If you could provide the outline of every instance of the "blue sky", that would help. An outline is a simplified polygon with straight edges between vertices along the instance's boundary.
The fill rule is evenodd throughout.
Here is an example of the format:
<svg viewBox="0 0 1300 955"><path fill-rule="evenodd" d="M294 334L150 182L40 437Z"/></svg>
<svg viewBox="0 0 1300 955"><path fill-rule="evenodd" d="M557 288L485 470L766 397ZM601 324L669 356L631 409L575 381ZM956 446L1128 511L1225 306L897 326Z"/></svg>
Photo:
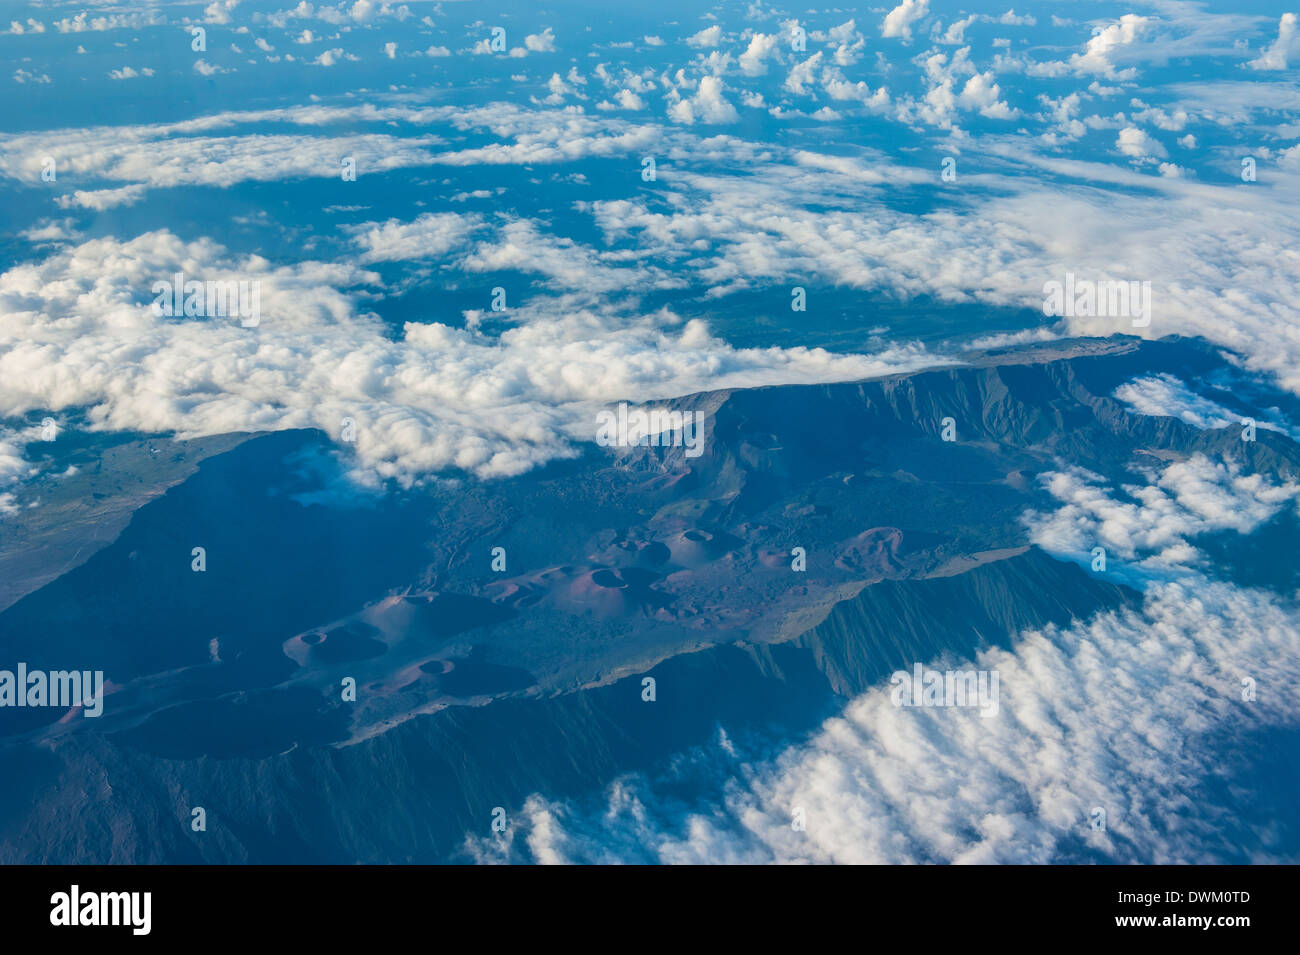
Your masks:
<svg viewBox="0 0 1300 955"><path fill-rule="evenodd" d="M784 10L763 4L660 4L613 13L600 4L360 3L347 4L11 4L1 41L10 93L0 147L8 222L0 282L0 328L18 346L5 355L0 411L12 416L90 407L93 427L184 432L335 425L347 406L375 423L358 449L378 477L410 481L445 468L506 474L562 452L589 401L654 398L722 385L839 379L939 360L964 346L1062 334L1132 332L1124 320L1044 318L1041 286L1067 272L1152 283L1153 323L1141 335L1198 334L1241 350L1252 367L1299 388L1294 327L1297 140L1294 19L1262 4L1149 3ZM155 278L189 271L259 278L268 318L255 333L215 323L156 323L137 314ZM88 317L115 314L139 336L108 373L101 360L118 331L69 318L67 308ZM792 287L811 290L807 313L790 312ZM342 367L354 371L348 396L328 384ZM508 312L488 310L495 287L506 288ZM356 160L357 181L342 181L342 158ZM656 181L641 178L646 156L656 160ZM504 29L504 51L490 50L494 28ZM1255 162L1255 181L1241 181L1245 157Z"/></svg>

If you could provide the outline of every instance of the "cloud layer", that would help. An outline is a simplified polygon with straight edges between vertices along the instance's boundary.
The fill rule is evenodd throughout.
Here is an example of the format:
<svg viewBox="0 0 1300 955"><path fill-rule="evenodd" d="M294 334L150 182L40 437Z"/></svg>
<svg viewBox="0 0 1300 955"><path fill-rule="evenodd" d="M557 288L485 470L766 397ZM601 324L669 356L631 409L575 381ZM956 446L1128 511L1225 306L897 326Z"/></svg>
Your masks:
<svg viewBox="0 0 1300 955"><path fill-rule="evenodd" d="M648 314L593 303L589 295L548 297L509 310L506 329L493 333L435 323L406 323L397 336L375 315L359 308L363 293L379 284L378 276L358 265L308 261L278 267L256 256L237 257L208 240L187 242L163 230L125 241L95 238L0 275L0 416L86 407L92 428L197 434L316 427L337 438L344 417L355 420L358 476L411 482L451 468L487 477L513 474L574 452L574 441L594 441L593 407L602 402L670 397L708 388L851 379L924 365L930 359L922 349L894 348L876 356L838 355L807 348L736 349L713 337L700 320L683 321L664 309ZM179 272L197 281L254 280L260 287L260 324L250 329L231 317L164 317L154 314L152 287ZM361 234L376 256L447 241L432 223L414 230L381 226ZM508 246L488 243L475 254L509 256Z"/></svg>
<svg viewBox="0 0 1300 955"><path fill-rule="evenodd" d="M1047 863L1076 860L1166 864L1230 861L1290 861L1273 819L1244 813L1221 779L1252 768L1222 754L1255 752L1254 735L1271 726L1295 727L1298 709L1291 688L1300 673L1300 620L1264 595L1202 580L1154 585L1141 613L1105 613L1086 623L1022 635L1014 651L981 653L975 665L1000 673L1000 710L990 719L970 708L896 708L886 687L863 694L809 739L763 761L738 760L725 735L698 762L733 773L721 801L685 807L640 777L613 783L600 805L560 803L536 795L515 810L506 836L467 839L466 850L477 861L729 863ZM1247 677L1255 682L1255 700L1242 699ZM1105 811L1105 830L1093 829L1097 808ZM807 831L794 829L796 810L802 810Z"/></svg>

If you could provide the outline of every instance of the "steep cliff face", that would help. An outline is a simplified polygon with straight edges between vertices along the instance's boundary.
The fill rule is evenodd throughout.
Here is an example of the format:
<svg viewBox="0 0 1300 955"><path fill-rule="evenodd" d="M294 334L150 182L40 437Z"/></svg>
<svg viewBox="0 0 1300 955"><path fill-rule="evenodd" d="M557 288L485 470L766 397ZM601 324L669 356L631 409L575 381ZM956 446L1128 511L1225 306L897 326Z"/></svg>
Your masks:
<svg viewBox="0 0 1300 955"><path fill-rule="evenodd" d="M795 642L811 651L835 693L851 697L885 681L893 671L909 669L917 660L968 660L981 649L991 646L1009 648L1019 632L1089 618L1100 610L1136 606L1140 601L1133 590L1097 578L1075 564L1055 560L1035 548L989 560L956 574L918 579L880 582L835 605L827 619Z"/></svg>

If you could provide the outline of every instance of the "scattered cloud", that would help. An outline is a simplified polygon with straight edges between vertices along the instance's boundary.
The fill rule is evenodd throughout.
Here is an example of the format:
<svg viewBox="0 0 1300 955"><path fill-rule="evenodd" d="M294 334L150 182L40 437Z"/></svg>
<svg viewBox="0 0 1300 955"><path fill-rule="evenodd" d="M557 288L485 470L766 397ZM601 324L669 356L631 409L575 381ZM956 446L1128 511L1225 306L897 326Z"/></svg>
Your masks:
<svg viewBox="0 0 1300 955"><path fill-rule="evenodd" d="M888 12L881 25L881 36L886 37L897 37L909 43L912 38L912 27L929 13L928 0L903 0L900 4Z"/></svg>
<svg viewBox="0 0 1300 955"><path fill-rule="evenodd" d="M1251 69L1265 71L1276 71L1288 69L1292 60L1297 57L1297 49L1300 45L1300 31L1296 13L1283 13L1279 22L1277 39L1256 58L1247 64Z"/></svg>
<svg viewBox="0 0 1300 955"><path fill-rule="evenodd" d="M722 124L734 122L739 118L735 108L724 96L724 84L719 76L706 76L701 78L698 88L694 96L683 98L669 107L668 116L675 122L687 125L691 125L697 122L707 124Z"/></svg>
<svg viewBox="0 0 1300 955"><path fill-rule="evenodd" d="M718 46L722 37L722 29L720 25L714 24L687 38L686 42L692 46L708 48Z"/></svg>

